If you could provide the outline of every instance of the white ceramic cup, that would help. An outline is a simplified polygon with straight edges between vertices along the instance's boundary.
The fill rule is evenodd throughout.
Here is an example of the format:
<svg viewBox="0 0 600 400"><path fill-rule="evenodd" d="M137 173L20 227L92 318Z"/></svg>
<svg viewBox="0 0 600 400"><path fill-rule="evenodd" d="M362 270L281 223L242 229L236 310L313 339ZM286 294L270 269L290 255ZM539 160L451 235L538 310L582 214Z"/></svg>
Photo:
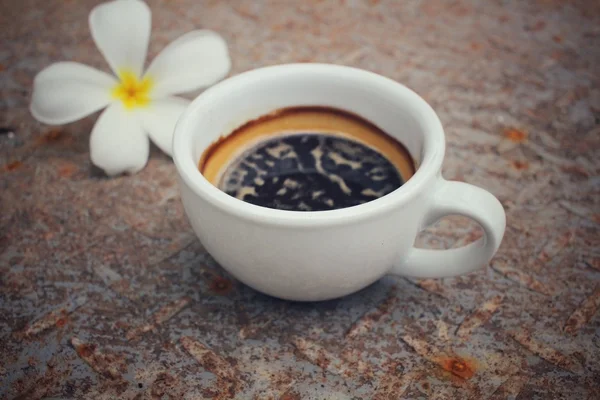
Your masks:
<svg viewBox="0 0 600 400"><path fill-rule="evenodd" d="M434 110L418 95L399 83L371 72L343 66L320 64L291 64L261 68L235 76L208 89L192 102L177 124L173 143L174 159L180 178L182 200L193 229L206 249L219 264L242 282L262 292L281 298L296 300L324 300L349 294L367 286L387 274L417 277L441 278L471 272L487 264L499 247L505 228L505 213L499 201L487 191L465 183L444 180L441 173L445 147L444 130ZM406 146L417 165L416 173L400 188L380 198L361 205L337 210L311 212L278 210L254 205L229 196L208 182L198 170L199 159L209 145L248 121L282 108L305 105L334 107L354 113L373 123ZM484 237L464 247L447 250L428 250L414 247L415 239L420 230L446 215L462 215L473 219L483 227Z"/></svg>

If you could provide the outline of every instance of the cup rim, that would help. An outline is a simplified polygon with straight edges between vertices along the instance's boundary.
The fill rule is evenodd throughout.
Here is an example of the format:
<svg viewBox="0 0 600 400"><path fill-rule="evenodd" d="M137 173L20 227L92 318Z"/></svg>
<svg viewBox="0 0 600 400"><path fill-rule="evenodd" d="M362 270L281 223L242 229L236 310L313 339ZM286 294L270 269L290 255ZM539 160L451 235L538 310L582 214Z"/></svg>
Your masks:
<svg viewBox="0 0 600 400"><path fill-rule="evenodd" d="M203 92L190 103L179 119L175 127L173 141L173 159L180 178L195 194L224 212L252 221L277 225L308 226L337 224L359 219L372 218L388 212L393 208L405 204L418 195L438 172L442 165L445 149L444 131L438 116L429 104L416 93L402 84L384 76L362 69L332 64L302 63L300 64L285 64L263 67L238 74L222 81ZM263 81L279 73L307 73L345 75L347 79L359 79L397 93L411 101L419 114L418 118L428 126L422 130L424 138L421 161L414 175L399 188L379 198L357 206L325 211L299 211L281 210L264 207L242 201L227 194L211 184L199 171L191 150L194 144L194 117L200 109L211 104L214 97L224 92L236 94L236 86L251 81Z"/></svg>

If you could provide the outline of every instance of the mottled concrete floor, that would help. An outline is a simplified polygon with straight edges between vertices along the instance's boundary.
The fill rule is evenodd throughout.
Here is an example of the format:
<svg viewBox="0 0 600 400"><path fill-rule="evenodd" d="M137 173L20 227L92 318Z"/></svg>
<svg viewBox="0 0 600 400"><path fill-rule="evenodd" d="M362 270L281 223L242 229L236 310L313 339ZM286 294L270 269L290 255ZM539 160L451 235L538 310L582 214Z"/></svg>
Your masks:
<svg viewBox="0 0 600 400"><path fill-rule="evenodd" d="M296 61L332 62L369 69L405 83L427 99L440 115L448 136L444 176L478 185L494 193L506 208L508 225L504 242L488 269L462 277L440 280L384 279L361 292L339 300L313 304L296 304L265 297L230 278L206 253L184 218L171 159L155 151L146 169L135 176L108 179L90 165L87 139L96 116L55 130L35 122L27 111L34 73L57 60L76 60L108 71L89 34L86 18L95 1L5 0L0 3L0 398L187 398L291 399L506 398L600 399L600 233L600 3L596 1L439 1L433 0L347 1L149 1L153 14L151 56L176 37L196 27L218 30L228 41L236 73L264 65ZM463 218L447 218L422 234L419 244L437 248L458 246L480 235L476 226Z"/></svg>

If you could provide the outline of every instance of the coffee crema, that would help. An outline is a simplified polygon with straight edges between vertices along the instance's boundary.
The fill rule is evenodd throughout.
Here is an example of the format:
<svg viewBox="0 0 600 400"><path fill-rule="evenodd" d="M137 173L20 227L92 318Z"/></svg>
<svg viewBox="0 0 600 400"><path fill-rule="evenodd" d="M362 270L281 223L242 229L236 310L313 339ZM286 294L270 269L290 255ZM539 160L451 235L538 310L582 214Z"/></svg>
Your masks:
<svg viewBox="0 0 600 400"><path fill-rule="evenodd" d="M243 201L260 206L291 211L318 211L331 210L358 205L381 197L397 189L415 173L415 167L412 158L403 145L371 123L357 116L340 110L323 107L296 107L279 110L249 122L212 144L203 154L199 163L199 170L209 182L226 193Z"/></svg>

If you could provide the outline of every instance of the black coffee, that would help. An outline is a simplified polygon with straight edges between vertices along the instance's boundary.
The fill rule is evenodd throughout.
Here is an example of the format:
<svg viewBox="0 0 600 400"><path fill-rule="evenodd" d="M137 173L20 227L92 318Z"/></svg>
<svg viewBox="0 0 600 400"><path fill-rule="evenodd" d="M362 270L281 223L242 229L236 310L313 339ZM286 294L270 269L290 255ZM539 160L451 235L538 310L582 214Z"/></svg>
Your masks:
<svg viewBox="0 0 600 400"><path fill-rule="evenodd" d="M304 107L281 110L246 124L227 136L214 143L203 155L199 165L200 172L214 185L226 193L241 200L255 205L282 210L301 211L319 211L339 209L358 205L377 199L397 189L414 174L414 163L404 146L372 124L356 116L339 110L317 107Z"/></svg>
<svg viewBox="0 0 600 400"><path fill-rule="evenodd" d="M395 190L404 183L396 167L382 155L365 145L349 139L325 134L309 133L297 133L292 135L280 137L265 141L246 151L225 170L218 187L229 195L256 205L283 210L304 211L318 211L338 209L358 205L379 198Z"/></svg>

